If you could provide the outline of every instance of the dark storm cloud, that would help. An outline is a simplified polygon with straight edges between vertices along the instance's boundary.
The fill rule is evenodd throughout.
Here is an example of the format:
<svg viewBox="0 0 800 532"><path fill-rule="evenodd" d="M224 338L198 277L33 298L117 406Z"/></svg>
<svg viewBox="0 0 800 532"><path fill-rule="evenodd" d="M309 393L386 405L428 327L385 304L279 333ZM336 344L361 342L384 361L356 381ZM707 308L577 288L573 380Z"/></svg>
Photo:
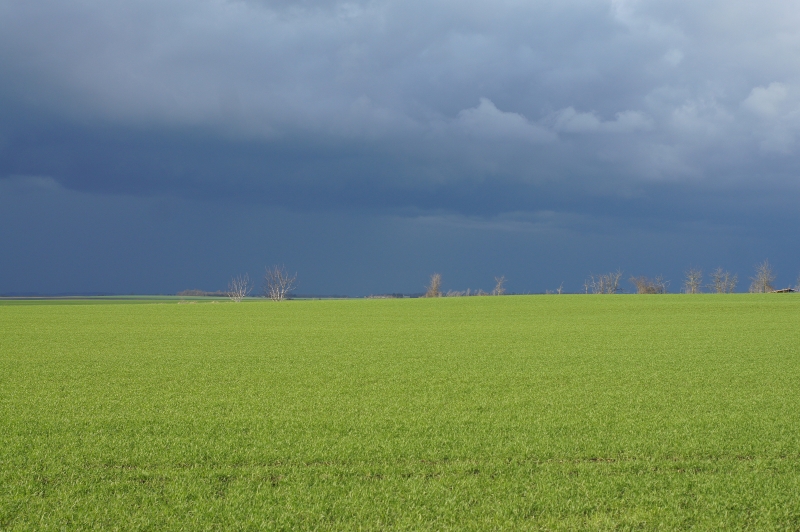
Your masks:
<svg viewBox="0 0 800 532"><path fill-rule="evenodd" d="M755 8L744 3L598 2L196 2L70 2L4 3L1 21L4 117L3 174L47 174L71 188L143 194L169 191L180 195L238 193L295 206L318 195L351 207L397 203L402 206L472 211L467 193L458 201L430 200L465 188L485 197L486 190L527 189L535 197L570 195L580 204L595 197L625 197L633 189L648 190L665 181L690 187L710 182L724 190L765 174L794 190L795 136L800 125L800 94L797 89L796 9L777 2ZM508 211L526 207L511 201Z"/></svg>
<svg viewBox="0 0 800 532"><path fill-rule="evenodd" d="M568 230L583 235L628 226L657 235L665 231L727 231L726 235L786 234L797 222L800 104L800 13L792 2L597 0L553 2L487 1L395 1L169 0L133 2L0 2L0 179L50 179L66 190L119 197L170 198L222 206L238 204L304 213L332 212L426 220L467 231L479 224L505 230Z"/></svg>

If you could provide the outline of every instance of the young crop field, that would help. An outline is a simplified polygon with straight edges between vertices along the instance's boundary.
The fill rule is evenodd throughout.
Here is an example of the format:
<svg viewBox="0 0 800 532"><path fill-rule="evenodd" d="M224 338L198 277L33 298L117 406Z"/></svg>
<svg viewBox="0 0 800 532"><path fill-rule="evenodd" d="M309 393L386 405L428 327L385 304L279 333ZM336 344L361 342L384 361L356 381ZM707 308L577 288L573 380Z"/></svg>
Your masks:
<svg viewBox="0 0 800 532"><path fill-rule="evenodd" d="M800 297L792 294L740 295L519 296L389 300L197 302L0 302L0 529L204 530L209 529L461 530L706 529L800 530Z"/></svg>

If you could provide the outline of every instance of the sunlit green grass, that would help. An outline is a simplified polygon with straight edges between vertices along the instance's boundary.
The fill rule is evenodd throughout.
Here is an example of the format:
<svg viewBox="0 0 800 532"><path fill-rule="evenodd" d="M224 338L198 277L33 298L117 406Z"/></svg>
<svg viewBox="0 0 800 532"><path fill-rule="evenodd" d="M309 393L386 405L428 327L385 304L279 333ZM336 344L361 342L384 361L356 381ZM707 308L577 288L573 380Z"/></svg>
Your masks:
<svg viewBox="0 0 800 532"><path fill-rule="evenodd" d="M534 296L385 300L196 303L0 304L0 529L434 529L800 529L800 296L770 294L718 296Z"/></svg>

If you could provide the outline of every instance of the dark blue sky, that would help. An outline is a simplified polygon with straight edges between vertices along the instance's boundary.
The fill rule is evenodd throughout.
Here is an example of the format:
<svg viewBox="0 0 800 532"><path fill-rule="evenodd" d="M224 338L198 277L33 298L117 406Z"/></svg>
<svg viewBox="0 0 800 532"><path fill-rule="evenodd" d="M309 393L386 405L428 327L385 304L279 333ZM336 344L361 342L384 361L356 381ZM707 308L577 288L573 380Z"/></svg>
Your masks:
<svg viewBox="0 0 800 532"><path fill-rule="evenodd" d="M723 267L739 274L742 291L757 262L770 259L782 287L794 283L800 270L798 139L800 134L800 11L794 2L631 0L593 1L332 1L208 0L0 2L0 292L63 292L170 293L189 288L223 289L234 274L260 277L265 265L280 263L299 274L299 293L360 294L420 291L433 271L441 272L445 289L492 288L494 276L505 275L512 292L540 292L563 285L566 291L580 291L587 275L622 268L628 275L665 275L678 292L684 269Z"/></svg>

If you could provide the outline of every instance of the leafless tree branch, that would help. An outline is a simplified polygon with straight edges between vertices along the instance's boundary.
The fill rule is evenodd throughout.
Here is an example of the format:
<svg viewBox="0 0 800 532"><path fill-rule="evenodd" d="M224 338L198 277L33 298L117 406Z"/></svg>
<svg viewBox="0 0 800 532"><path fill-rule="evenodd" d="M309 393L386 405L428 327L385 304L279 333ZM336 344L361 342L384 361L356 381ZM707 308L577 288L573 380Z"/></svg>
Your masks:
<svg viewBox="0 0 800 532"><path fill-rule="evenodd" d="M252 288L248 273L244 275L240 275L235 277L229 282L228 287L227 295L229 299L234 302L240 302L249 294Z"/></svg>
<svg viewBox="0 0 800 532"><path fill-rule="evenodd" d="M504 284L506 280L504 276L495 277L496 285L491 295L499 296L505 294L506 291L504 287Z"/></svg>
<svg viewBox="0 0 800 532"><path fill-rule="evenodd" d="M629 280L636 288L638 294L666 294L669 281L665 281L661 275L660 275L653 279L648 278L644 276L636 277L632 276Z"/></svg>
<svg viewBox="0 0 800 532"><path fill-rule="evenodd" d="M294 285L298 274L291 275L285 270L284 266L276 266L269 268L267 266L264 279L264 295L275 301L283 301L296 286Z"/></svg>
<svg viewBox="0 0 800 532"><path fill-rule="evenodd" d="M595 276L593 273L584 283L584 286L586 293L601 294L615 294L621 291L619 286L619 282L623 274L622 270L617 270L616 272L612 272Z"/></svg>
<svg viewBox="0 0 800 532"><path fill-rule="evenodd" d="M707 286L713 293L732 293L734 290L738 282L738 276L727 271L723 271L722 267L719 267L713 271L711 275L712 279L712 283Z"/></svg>
<svg viewBox="0 0 800 532"><path fill-rule="evenodd" d="M697 294L702 292L702 279L703 275L702 270L695 268L691 268L685 272L685 277L683 285L683 291L687 294Z"/></svg>
<svg viewBox="0 0 800 532"><path fill-rule="evenodd" d="M431 275L429 286L426 287L426 292L425 297L441 297L441 276L438 272Z"/></svg>
<svg viewBox="0 0 800 532"><path fill-rule="evenodd" d="M751 283L749 291L752 293L766 293L775 290L772 284L775 280L775 276L772 268L767 259L764 262L756 266L756 272L755 276L751 278Z"/></svg>

